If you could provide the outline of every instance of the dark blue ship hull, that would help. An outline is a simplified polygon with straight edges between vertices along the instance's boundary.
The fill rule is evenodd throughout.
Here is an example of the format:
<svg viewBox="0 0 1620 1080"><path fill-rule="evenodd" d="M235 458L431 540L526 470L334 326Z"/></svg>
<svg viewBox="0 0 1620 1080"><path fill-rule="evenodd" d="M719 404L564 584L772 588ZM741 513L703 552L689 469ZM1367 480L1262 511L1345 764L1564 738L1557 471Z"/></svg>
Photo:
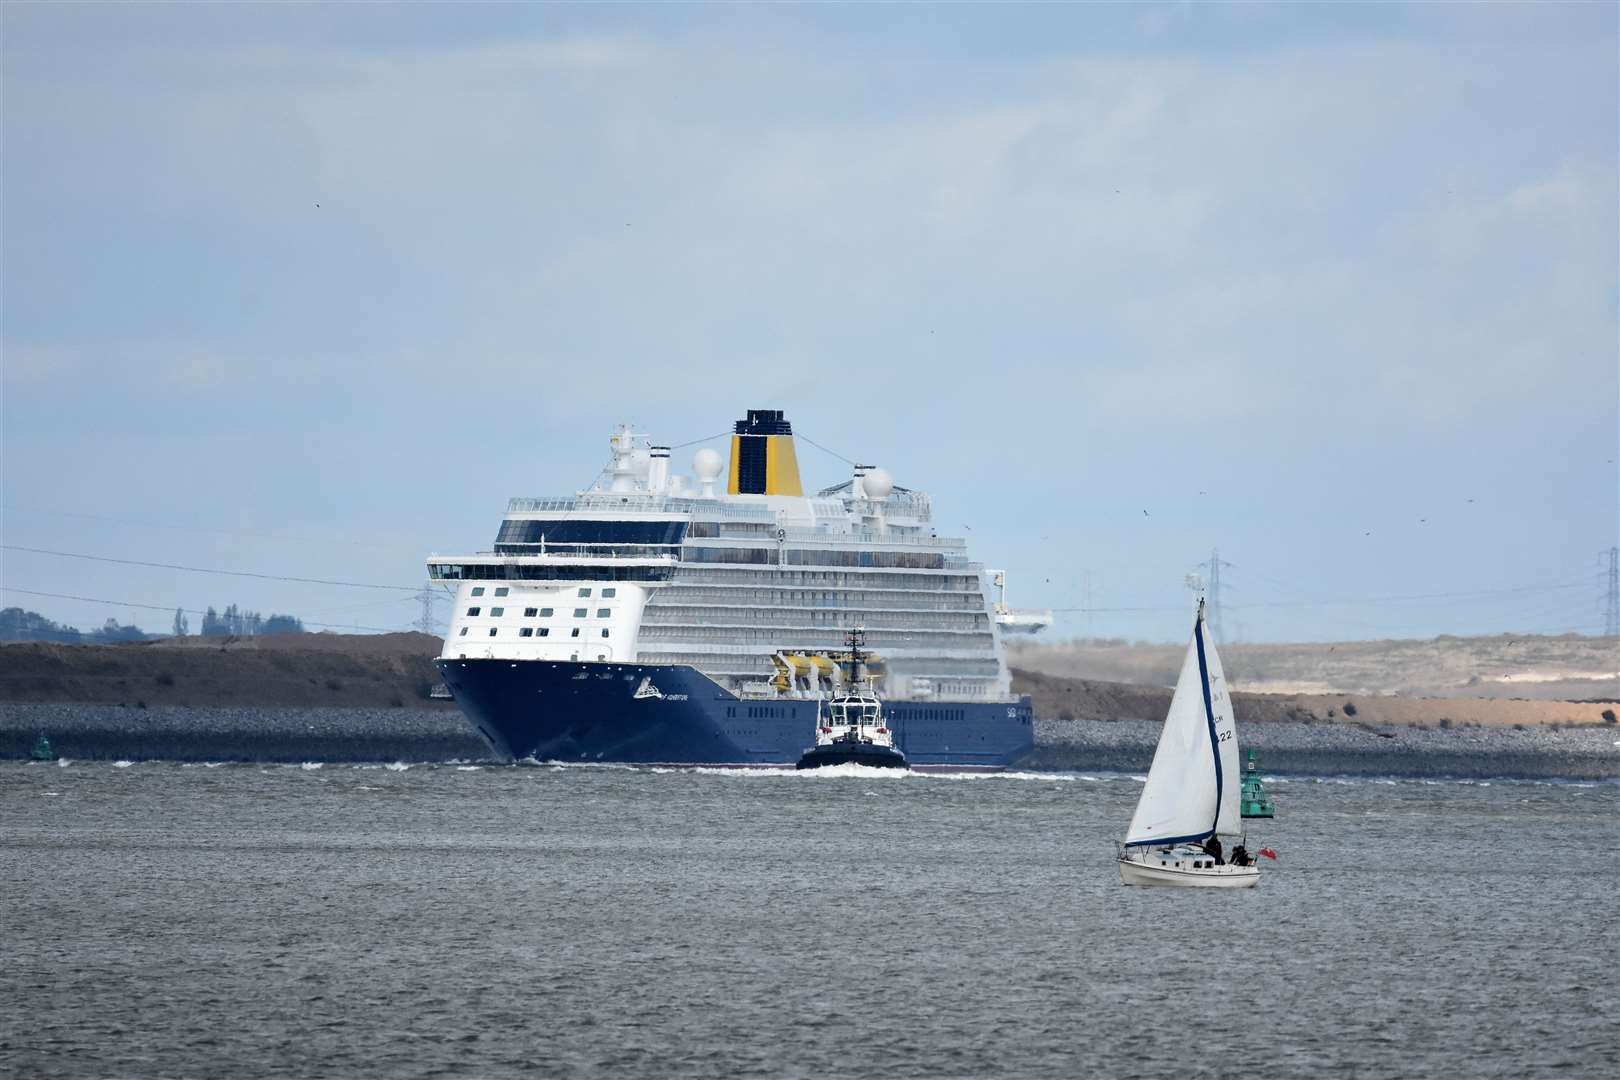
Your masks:
<svg viewBox="0 0 1620 1080"><path fill-rule="evenodd" d="M435 662L454 698L498 754L520 759L651 764L792 766L815 737L815 704L809 701L740 699L692 667L493 659L441 659ZM998 769L1008 767L1033 748L1031 700L1026 697L1015 703L889 701L883 711L898 747L915 768Z"/></svg>

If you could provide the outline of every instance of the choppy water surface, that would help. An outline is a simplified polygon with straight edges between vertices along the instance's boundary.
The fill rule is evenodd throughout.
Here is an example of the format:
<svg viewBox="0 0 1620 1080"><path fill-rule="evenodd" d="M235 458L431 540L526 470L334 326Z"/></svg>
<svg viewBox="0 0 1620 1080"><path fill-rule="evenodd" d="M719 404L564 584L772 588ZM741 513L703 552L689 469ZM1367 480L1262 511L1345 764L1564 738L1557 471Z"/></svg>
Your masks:
<svg viewBox="0 0 1620 1080"><path fill-rule="evenodd" d="M541 767L206 767L0 764L0 1070L22 1076L500 1075L617 1076L1500 1076L1605 1074L1616 1065L1616 788L1614 784L1299 782L1274 784L1280 817L1251 834L1281 853L1254 892L1124 889L1111 857L1140 787L1131 777L818 775Z"/></svg>

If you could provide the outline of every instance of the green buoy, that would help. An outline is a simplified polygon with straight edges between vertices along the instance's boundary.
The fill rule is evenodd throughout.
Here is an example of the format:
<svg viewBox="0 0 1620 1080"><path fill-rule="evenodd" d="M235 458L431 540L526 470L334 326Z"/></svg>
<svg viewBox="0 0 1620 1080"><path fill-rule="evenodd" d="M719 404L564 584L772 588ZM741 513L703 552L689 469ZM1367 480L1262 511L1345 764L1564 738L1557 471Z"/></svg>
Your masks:
<svg viewBox="0 0 1620 1080"><path fill-rule="evenodd" d="M1242 818L1274 818L1274 808L1273 803L1266 793L1256 770L1254 751L1250 749L1247 755L1247 766L1241 783L1240 796Z"/></svg>
<svg viewBox="0 0 1620 1080"><path fill-rule="evenodd" d="M31 760L48 762L57 760L57 755L52 749L48 740L44 735L40 735L30 754Z"/></svg>

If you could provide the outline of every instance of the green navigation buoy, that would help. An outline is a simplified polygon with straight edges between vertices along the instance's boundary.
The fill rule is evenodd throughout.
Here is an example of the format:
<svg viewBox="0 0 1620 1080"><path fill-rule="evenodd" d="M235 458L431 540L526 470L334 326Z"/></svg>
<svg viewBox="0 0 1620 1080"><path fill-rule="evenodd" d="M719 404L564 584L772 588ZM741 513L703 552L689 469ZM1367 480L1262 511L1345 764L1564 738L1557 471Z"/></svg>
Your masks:
<svg viewBox="0 0 1620 1080"><path fill-rule="evenodd" d="M1256 770L1254 751L1250 749L1247 755L1247 766L1241 783L1240 796L1242 818L1274 818L1274 808L1272 800L1268 797Z"/></svg>
<svg viewBox="0 0 1620 1080"><path fill-rule="evenodd" d="M57 755L52 749L48 740L44 735L40 735L30 754L31 760L48 762L57 760Z"/></svg>

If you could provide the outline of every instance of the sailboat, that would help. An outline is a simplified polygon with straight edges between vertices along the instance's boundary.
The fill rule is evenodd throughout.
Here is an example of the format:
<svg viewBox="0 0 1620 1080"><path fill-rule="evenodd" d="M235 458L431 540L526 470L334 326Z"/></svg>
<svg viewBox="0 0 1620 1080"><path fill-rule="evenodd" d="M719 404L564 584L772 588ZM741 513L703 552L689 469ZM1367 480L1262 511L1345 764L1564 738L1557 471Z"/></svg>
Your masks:
<svg viewBox="0 0 1620 1080"><path fill-rule="evenodd" d="M1260 873L1241 843L1243 828L1240 813L1240 770L1233 712L1222 669L1204 619L1204 602L1200 599L1193 633L1146 781L1123 843L1118 844L1117 861L1124 884L1240 888L1256 886ZM1240 837L1230 860L1223 857L1219 837Z"/></svg>

